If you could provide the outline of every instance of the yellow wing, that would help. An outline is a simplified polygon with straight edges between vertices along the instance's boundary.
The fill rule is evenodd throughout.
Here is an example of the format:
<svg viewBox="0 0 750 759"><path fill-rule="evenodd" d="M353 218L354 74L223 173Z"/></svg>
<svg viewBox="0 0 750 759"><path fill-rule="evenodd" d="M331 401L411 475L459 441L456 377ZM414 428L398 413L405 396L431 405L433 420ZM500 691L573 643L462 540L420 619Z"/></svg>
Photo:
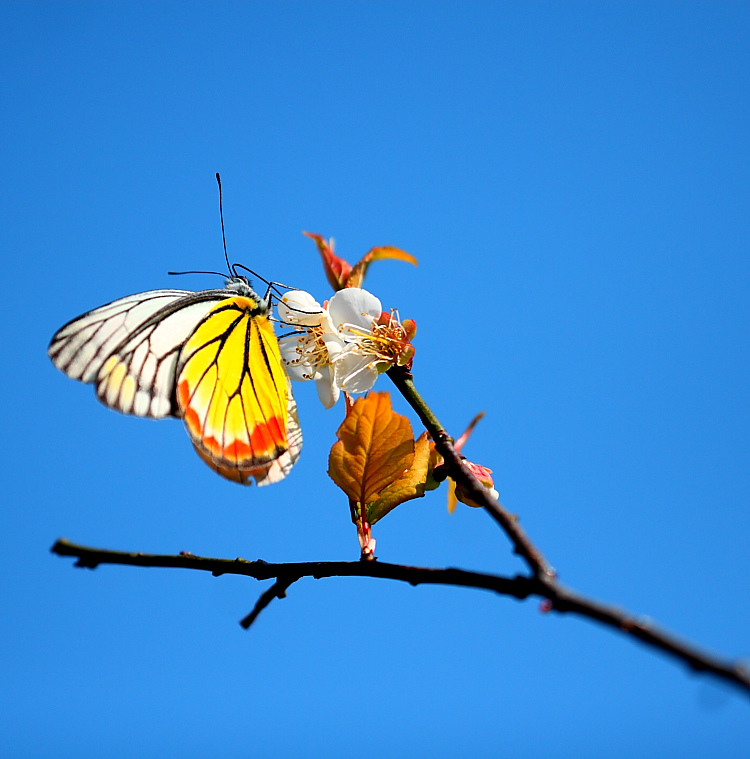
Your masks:
<svg viewBox="0 0 750 759"><path fill-rule="evenodd" d="M302 442L289 380L282 362L277 340L265 306L251 297L236 296L225 300L213 307L201 321L181 350L176 373L177 404L191 438L201 458L223 476L246 485L251 477L255 477L258 484L270 484L284 478L298 458Z"/></svg>
<svg viewBox="0 0 750 759"><path fill-rule="evenodd" d="M251 485L253 477L259 487L275 483L285 478L298 460L302 444L302 435L297 414L296 403L290 391L289 400L289 420L288 429L289 449L271 463L249 468L241 468L219 465L200 449L195 448L199 455L208 466L225 478L243 485Z"/></svg>

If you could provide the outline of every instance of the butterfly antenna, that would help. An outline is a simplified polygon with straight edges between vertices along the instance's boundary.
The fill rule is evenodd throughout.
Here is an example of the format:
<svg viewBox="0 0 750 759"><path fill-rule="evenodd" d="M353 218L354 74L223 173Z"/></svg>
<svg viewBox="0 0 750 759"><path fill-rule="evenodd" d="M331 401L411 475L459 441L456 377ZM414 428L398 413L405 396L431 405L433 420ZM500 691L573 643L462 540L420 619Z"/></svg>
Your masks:
<svg viewBox="0 0 750 759"><path fill-rule="evenodd" d="M234 273L228 257L225 233L225 228L223 212L223 194L220 173L216 172L216 179L218 184L219 192L220 213L222 234L223 244L226 261L231 277Z"/></svg>
<svg viewBox="0 0 750 759"><path fill-rule="evenodd" d="M270 289L280 292L279 288L284 288L288 290L299 289L279 282L272 282L266 279L253 270L246 266L238 263L234 267L245 270L261 281L268 285Z"/></svg>
<svg viewBox="0 0 750 759"><path fill-rule="evenodd" d="M226 274L224 273L209 271L200 271L196 270L194 271L167 271L168 275L177 275L200 274L205 274L216 275L222 277L226 277Z"/></svg>

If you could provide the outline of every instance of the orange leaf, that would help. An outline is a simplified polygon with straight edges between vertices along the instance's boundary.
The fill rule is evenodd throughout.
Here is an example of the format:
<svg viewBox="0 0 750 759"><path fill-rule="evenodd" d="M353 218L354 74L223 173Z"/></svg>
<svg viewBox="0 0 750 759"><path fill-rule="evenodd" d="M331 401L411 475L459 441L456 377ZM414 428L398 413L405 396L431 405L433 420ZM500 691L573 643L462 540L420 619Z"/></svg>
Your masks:
<svg viewBox="0 0 750 759"><path fill-rule="evenodd" d="M382 492L380 497L367 508L368 520L371 525L383 517L401 503L424 496L426 490L432 489L427 483L435 464L435 458L431 449L431 442L426 431L417 440L415 444L415 452L412 467Z"/></svg>
<svg viewBox="0 0 750 759"><path fill-rule="evenodd" d="M416 266L419 263L415 257L403 250L392 246L382 246L373 248L354 266L349 274L346 287L361 287L367 270L369 266L373 261L390 259L399 260L411 263Z"/></svg>
<svg viewBox="0 0 750 759"><path fill-rule="evenodd" d="M409 420L393 411L389 392L370 394L357 400L337 432L339 439L332 448L329 459L329 475L352 501L365 505L374 502L383 490L392 484L413 465L415 446L412 428Z"/></svg>

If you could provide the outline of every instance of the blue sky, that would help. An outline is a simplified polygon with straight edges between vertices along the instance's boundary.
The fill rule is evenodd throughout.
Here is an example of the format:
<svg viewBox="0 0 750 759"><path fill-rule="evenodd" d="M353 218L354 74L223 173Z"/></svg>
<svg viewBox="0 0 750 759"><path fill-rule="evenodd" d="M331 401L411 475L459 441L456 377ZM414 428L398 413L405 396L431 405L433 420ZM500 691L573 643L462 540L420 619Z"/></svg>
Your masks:
<svg viewBox="0 0 750 759"><path fill-rule="evenodd" d="M8 756L175 756L184 752L283 757L748 756L748 700L594 624L480 592L351 579L300 581L246 633L238 625L264 587L254 581L180 571L107 567L83 572L47 552L57 537L109 548L287 561L357 558L358 546L345 499L324 473L342 410L320 408L313 387L296 387L306 442L301 461L287 481L259 492L223 482L197 460L179 422L125 418L98 404L91 389L70 381L52 367L45 350L53 331L75 315L125 294L167 286L210 287L212 277L168 278L168 269L221 269L223 261L214 172L223 175L228 244L234 260L325 297L330 294L307 230L336 238L339 252L353 260L375 245L398 245L419 258L419 268L391 261L374 266L367 284L384 302L419 323L415 381L446 426L456 435L480 409L488 413L465 453L493 469L502 498L573 588L652 617L681 635L728 656L750 657L748 339L750 152L750 6L740 3L257 3L7 3L0 10L4 180L2 184L6 430L3 509L2 754ZM442 491L397 509L374 528L381 560L514 573L523 569L490 518L466 507L449 517Z"/></svg>

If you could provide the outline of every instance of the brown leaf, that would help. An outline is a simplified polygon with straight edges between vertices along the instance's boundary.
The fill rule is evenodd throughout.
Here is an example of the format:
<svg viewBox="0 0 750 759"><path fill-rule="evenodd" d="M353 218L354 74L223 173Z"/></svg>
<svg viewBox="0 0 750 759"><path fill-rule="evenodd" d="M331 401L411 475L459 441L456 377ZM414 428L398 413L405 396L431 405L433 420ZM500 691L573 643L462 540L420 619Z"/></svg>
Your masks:
<svg viewBox="0 0 750 759"><path fill-rule="evenodd" d="M368 521L373 524L399 505L407 501L424 496L426 490L431 489L427 483L432 470L435 464L435 457L432 453L430 440L426 431L416 441L413 463L409 470L383 491L378 499L367 507Z"/></svg>
<svg viewBox="0 0 750 759"><path fill-rule="evenodd" d="M339 439L332 448L329 459L329 475L351 500L363 504L369 504L376 500L382 491L404 474L413 464L415 447L412 428L409 420L393 411L389 392L370 394L357 400L337 432Z"/></svg>

